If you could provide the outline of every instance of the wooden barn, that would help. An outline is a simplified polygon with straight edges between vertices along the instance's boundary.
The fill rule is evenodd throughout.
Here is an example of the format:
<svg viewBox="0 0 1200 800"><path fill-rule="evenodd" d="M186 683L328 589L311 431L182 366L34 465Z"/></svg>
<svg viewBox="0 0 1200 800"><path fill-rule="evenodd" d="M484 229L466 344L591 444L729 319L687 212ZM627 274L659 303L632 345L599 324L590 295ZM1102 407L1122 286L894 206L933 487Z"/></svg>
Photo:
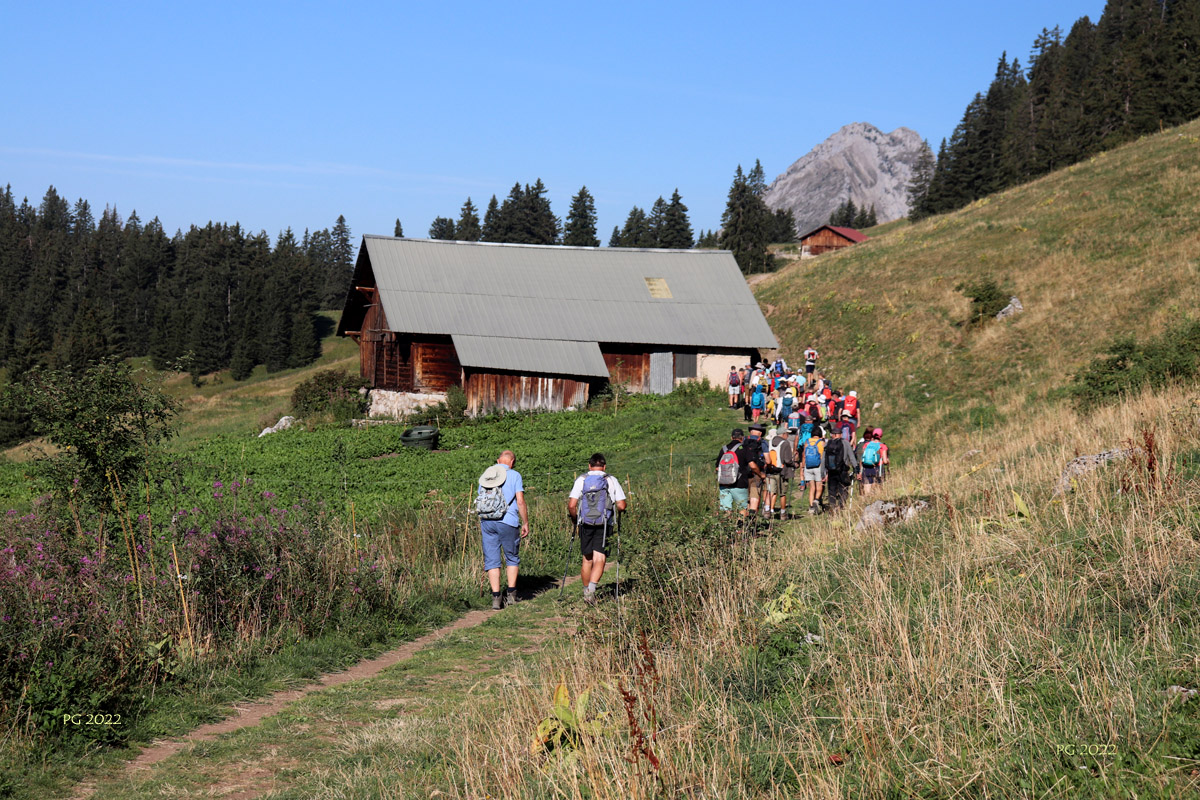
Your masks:
<svg viewBox="0 0 1200 800"><path fill-rule="evenodd" d="M851 228L824 225L800 237L801 250L802 256L815 256L866 241L869 237Z"/></svg>
<svg viewBox="0 0 1200 800"><path fill-rule="evenodd" d="M497 244L364 236L338 332L359 342L362 376L376 388L402 392L441 393L456 385L464 390L472 415L493 410L561 409L584 404L594 392L610 382L626 385L633 392L669 393L679 381L706 377L720 386L731 367L758 360L760 351L779 346L732 256L728 251L615 249Z"/></svg>

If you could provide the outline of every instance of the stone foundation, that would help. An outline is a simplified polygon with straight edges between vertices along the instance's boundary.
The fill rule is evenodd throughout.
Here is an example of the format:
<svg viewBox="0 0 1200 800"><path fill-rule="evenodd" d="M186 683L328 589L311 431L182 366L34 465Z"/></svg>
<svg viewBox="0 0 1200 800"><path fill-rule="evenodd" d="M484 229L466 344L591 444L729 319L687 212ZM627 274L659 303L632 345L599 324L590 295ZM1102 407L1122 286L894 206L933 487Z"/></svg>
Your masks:
<svg viewBox="0 0 1200 800"><path fill-rule="evenodd" d="M369 405L368 416L372 418L380 418L385 417L398 418L411 413L425 407L435 405L446 401L446 393L413 393L374 389L369 392Z"/></svg>

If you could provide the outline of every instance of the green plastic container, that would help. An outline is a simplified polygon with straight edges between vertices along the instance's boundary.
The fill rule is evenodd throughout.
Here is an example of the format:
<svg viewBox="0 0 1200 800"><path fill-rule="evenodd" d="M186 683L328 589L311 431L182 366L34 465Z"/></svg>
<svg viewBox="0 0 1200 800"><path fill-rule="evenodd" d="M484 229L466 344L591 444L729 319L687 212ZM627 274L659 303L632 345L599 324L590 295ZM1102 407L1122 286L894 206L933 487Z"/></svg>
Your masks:
<svg viewBox="0 0 1200 800"><path fill-rule="evenodd" d="M440 433L437 426L425 426L418 426L405 430L401 435L400 440L404 446L430 450L436 450Z"/></svg>

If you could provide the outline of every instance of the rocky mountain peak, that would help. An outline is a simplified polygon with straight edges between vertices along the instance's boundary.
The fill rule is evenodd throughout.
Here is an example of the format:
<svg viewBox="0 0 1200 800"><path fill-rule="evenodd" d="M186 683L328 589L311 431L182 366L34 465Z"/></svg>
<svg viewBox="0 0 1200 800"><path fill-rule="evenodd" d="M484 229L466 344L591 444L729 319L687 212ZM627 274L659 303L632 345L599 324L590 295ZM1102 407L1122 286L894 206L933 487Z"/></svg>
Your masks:
<svg viewBox="0 0 1200 800"><path fill-rule="evenodd" d="M849 197L858 207L874 205L880 224L908 215L907 187L911 179L913 167L925 143L917 132L903 126L887 134L869 123L856 122L844 126L793 164L768 186L764 199L770 209L791 209L801 234L828 222L831 213Z"/></svg>

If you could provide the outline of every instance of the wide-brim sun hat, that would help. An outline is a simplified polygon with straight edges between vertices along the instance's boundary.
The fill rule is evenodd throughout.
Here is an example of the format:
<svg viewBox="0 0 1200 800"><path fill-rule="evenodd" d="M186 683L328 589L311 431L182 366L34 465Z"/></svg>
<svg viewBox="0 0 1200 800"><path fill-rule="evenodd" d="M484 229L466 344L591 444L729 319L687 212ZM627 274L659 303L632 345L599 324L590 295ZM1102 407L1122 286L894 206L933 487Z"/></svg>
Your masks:
<svg viewBox="0 0 1200 800"><path fill-rule="evenodd" d="M487 468L479 480L479 484L482 488L487 489L495 488L500 486L505 482L507 473L507 467L498 463Z"/></svg>
<svg viewBox="0 0 1200 800"><path fill-rule="evenodd" d="M766 429L763 425L756 423L749 425L749 430L753 431L756 430L760 432L765 432Z"/></svg>

